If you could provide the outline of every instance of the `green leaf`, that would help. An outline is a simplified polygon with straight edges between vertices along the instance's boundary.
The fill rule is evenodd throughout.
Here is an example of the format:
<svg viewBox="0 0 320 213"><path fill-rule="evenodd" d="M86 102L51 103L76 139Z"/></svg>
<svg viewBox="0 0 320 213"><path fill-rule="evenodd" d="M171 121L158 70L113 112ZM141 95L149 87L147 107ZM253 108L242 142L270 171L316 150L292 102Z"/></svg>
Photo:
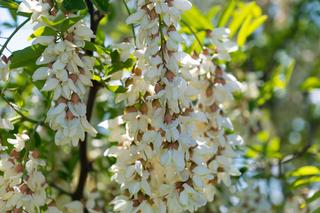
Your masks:
<svg viewBox="0 0 320 213"><path fill-rule="evenodd" d="M310 203L318 199L319 197L320 199L320 191L319 191L315 193L309 198L308 197L306 201L308 202L306 203Z"/></svg>
<svg viewBox="0 0 320 213"><path fill-rule="evenodd" d="M280 159L282 155L281 154L279 151L280 149L280 139L276 137L271 140L270 141L266 146L266 153L267 157L272 158L276 158Z"/></svg>
<svg viewBox="0 0 320 213"><path fill-rule="evenodd" d="M257 29L267 20L268 16L264 15L262 16L261 16L257 18L251 23L249 28L248 31L248 35L252 34L256 29Z"/></svg>
<svg viewBox="0 0 320 213"><path fill-rule="evenodd" d="M320 213L320 207L316 209L311 213Z"/></svg>
<svg viewBox="0 0 320 213"><path fill-rule="evenodd" d="M240 47L242 47L245 43L249 34L250 22L251 24L252 16L250 15L247 16L245 20L241 27L237 38L237 42Z"/></svg>
<svg viewBox="0 0 320 213"><path fill-rule="evenodd" d="M312 89L316 88L320 88L320 79L317 77L311 77L307 78L301 85L300 88L304 91L310 91Z"/></svg>
<svg viewBox="0 0 320 213"><path fill-rule="evenodd" d="M86 41L85 44L85 46L83 47L85 50L98 52L99 53L105 53L106 51L107 50L103 47L99 45L95 44L91 42Z"/></svg>
<svg viewBox="0 0 320 213"><path fill-rule="evenodd" d="M316 175L320 175L320 169L318 167L312 166L303 166L305 167L301 167L294 171L292 171L290 175L293 176L303 176Z"/></svg>
<svg viewBox="0 0 320 213"><path fill-rule="evenodd" d="M193 6L192 9L189 10L183 13L182 16L183 22L187 23L186 24L197 32L201 30L208 30L206 29L213 30L213 28L214 28L211 22L196 6ZM187 32L191 32L190 31L189 29L184 29L186 28L182 29L183 31L186 30Z"/></svg>
<svg viewBox="0 0 320 213"><path fill-rule="evenodd" d="M92 0L93 4L97 7L98 10L105 14L106 14L110 12L110 5L109 0Z"/></svg>
<svg viewBox="0 0 320 213"><path fill-rule="evenodd" d="M67 18L63 16L59 16L54 20L52 21L45 17L42 17L42 19L46 24L54 29L55 29L60 32L64 32L68 30L68 29L79 21L84 18L84 15L78 15L80 16L72 17L67 17Z"/></svg>
<svg viewBox="0 0 320 213"><path fill-rule="evenodd" d="M13 52L11 57L10 58L11 63L10 64L10 69L14 69L27 66L30 65L34 65L36 61L40 56L44 50L45 48L44 46L40 45L33 45L20 50Z"/></svg>
<svg viewBox="0 0 320 213"><path fill-rule="evenodd" d="M217 13L221 10L221 7L219 6L213 6L209 11L206 16L209 20L215 17Z"/></svg>
<svg viewBox="0 0 320 213"><path fill-rule="evenodd" d="M239 5L239 9L233 13L233 16L232 21L229 26L231 32L230 35L231 36L235 35L238 30L244 22L244 21L248 16L250 14L251 10L256 4L255 2L251 2L247 4L241 4Z"/></svg>
<svg viewBox="0 0 320 213"><path fill-rule="evenodd" d="M295 181L294 181L292 185L294 189L296 189L300 187L309 185L313 183L319 183L320 181L320 177L316 176L312 176L308 178L301 178Z"/></svg>
<svg viewBox="0 0 320 213"><path fill-rule="evenodd" d="M30 35L28 39L30 40L37 37L42 36L53 36L57 34L56 31L51 28L46 26L41 26L43 27L40 27L36 30L34 31L32 35Z"/></svg>
<svg viewBox="0 0 320 213"><path fill-rule="evenodd" d="M64 0L62 3L62 5L63 9L69 12L75 12L86 9L87 7L87 6L84 0Z"/></svg>
<svg viewBox="0 0 320 213"><path fill-rule="evenodd" d="M12 10L17 10L19 6L20 5L15 2L16 1L10 0L0 0L0 7L5 8Z"/></svg>
<svg viewBox="0 0 320 213"><path fill-rule="evenodd" d="M106 33L104 32L104 28L106 25L108 20L108 16L104 16L106 17L103 17L100 21L97 29L95 42L100 45L104 45L104 42L106 37Z"/></svg>
<svg viewBox="0 0 320 213"><path fill-rule="evenodd" d="M111 91L115 93L122 93L126 92L126 88L122 86L118 85L117 86L107 85L107 88Z"/></svg>
<svg viewBox="0 0 320 213"><path fill-rule="evenodd" d="M231 0L233 1L230 1L228 5L224 11L223 12L223 13L218 22L218 26L221 27L227 26L226 25L230 18L234 10L236 5L236 1L235 0Z"/></svg>

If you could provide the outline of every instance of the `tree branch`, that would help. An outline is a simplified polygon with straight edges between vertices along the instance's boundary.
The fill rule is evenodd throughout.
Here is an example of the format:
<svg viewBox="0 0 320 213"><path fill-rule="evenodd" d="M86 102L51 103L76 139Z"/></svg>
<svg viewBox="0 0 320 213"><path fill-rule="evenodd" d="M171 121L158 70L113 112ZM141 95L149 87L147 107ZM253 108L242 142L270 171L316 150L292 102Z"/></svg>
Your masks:
<svg viewBox="0 0 320 213"><path fill-rule="evenodd" d="M308 151L311 147L314 142L315 138L316 130L319 124L315 121L311 121L313 122L310 122L309 139L307 143L301 150L296 152L291 155L288 156L282 160L280 162L281 165L285 164L301 157L308 152Z"/></svg>
<svg viewBox="0 0 320 213"><path fill-rule="evenodd" d="M0 50L0 56L1 56L3 52L6 48L10 41L17 32L28 22L29 22L30 18L28 18L18 26L12 33L8 38L4 44L3 44L1 49Z"/></svg>
<svg viewBox="0 0 320 213"><path fill-rule="evenodd" d="M134 40L135 47L137 44L135 30L134 24L131 24L131 28ZM126 1L127 0L123 0L123 3L126 9L129 16L133 13L130 12L130 10Z"/></svg>
<svg viewBox="0 0 320 213"><path fill-rule="evenodd" d="M182 22L190 31L194 36L200 47L203 48L203 45L200 39L196 33L188 23L183 20L181 20L181 24Z"/></svg>
<svg viewBox="0 0 320 213"><path fill-rule="evenodd" d="M79 150L80 170L80 174L78 183L76 189L72 195L73 200L81 200L83 197L85 187L88 174L90 172L91 168L91 164L88 160L87 153L87 149L88 135L86 134L85 140L79 143ZM94 104L97 92L98 92L100 85L97 81L93 81L93 87L90 88L89 95L87 103L87 120L90 122L92 115L94 107ZM90 16L90 27L92 31L96 34L99 22L103 16L97 11L95 11L92 3L90 0L86 0ZM87 54L92 56L94 52L90 51L87 51ZM92 39L91 41L93 42L96 40Z"/></svg>
<svg viewBox="0 0 320 213"><path fill-rule="evenodd" d="M1 93L0 94L0 98L2 98L8 105L9 106L19 115L21 116L21 119L25 120L23 121L28 121L28 122L36 124L40 124L47 127L47 126L44 121L38 121L29 117L25 115L12 103Z"/></svg>

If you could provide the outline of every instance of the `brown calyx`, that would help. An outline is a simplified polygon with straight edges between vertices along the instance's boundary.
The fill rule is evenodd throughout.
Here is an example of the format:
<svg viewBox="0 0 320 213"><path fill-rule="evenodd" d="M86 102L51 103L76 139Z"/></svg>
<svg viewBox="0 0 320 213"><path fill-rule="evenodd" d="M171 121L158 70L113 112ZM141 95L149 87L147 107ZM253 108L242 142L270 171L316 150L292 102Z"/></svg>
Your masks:
<svg viewBox="0 0 320 213"><path fill-rule="evenodd" d="M14 159L18 159L20 155L19 156L19 152L18 152L14 149L13 149L10 154L10 156L14 158Z"/></svg>
<svg viewBox="0 0 320 213"><path fill-rule="evenodd" d="M155 20L158 16L158 14L156 12L155 8L154 8L148 13L151 19L151 20Z"/></svg>
<svg viewBox="0 0 320 213"><path fill-rule="evenodd" d="M133 71L133 73L137 76L141 76L142 74L142 70L140 68L136 67Z"/></svg>
<svg viewBox="0 0 320 213"><path fill-rule="evenodd" d="M58 100L59 105L61 103L67 104L68 100L66 98L62 97L61 96Z"/></svg>
<svg viewBox="0 0 320 213"><path fill-rule="evenodd" d="M125 112L128 113L138 112L137 111L137 110L135 106L129 106L125 108Z"/></svg>
<svg viewBox="0 0 320 213"><path fill-rule="evenodd" d="M148 113L148 107L146 103L143 103L140 108L140 112L145 115Z"/></svg>
<svg viewBox="0 0 320 213"><path fill-rule="evenodd" d="M74 115L69 109L66 113L66 119L70 121L71 120L73 120L75 116Z"/></svg>
<svg viewBox="0 0 320 213"><path fill-rule="evenodd" d="M8 64L9 60L5 55L4 55L2 55L1 59L3 59L1 60L7 64Z"/></svg>
<svg viewBox="0 0 320 213"><path fill-rule="evenodd" d="M160 101L157 99L156 99L152 101L152 107L157 109L157 108L161 107Z"/></svg>
<svg viewBox="0 0 320 213"><path fill-rule="evenodd" d="M176 31L176 27L172 25L168 28L168 32L171 32Z"/></svg>
<svg viewBox="0 0 320 213"><path fill-rule="evenodd" d="M15 171L18 173L24 172L23 171L24 168L22 164L18 164L15 168Z"/></svg>
<svg viewBox="0 0 320 213"><path fill-rule="evenodd" d="M155 92L158 94L163 88L164 90L164 86L159 83L158 82L155 86Z"/></svg>
<svg viewBox="0 0 320 213"><path fill-rule="evenodd" d="M209 50L210 49L206 48L203 50L203 54L208 56L209 54Z"/></svg>
<svg viewBox="0 0 320 213"><path fill-rule="evenodd" d="M213 112L217 112L219 110L219 106L215 103L213 103L210 107L210 111Z"/></svg>
<svg viewBox="0 0 320 213"><path fill-rule="evenodd" d="M69 77L74 83L78 80L78 75L74 74L70 74Z"/></svg>
<svg viewBox="0 0 320 213"><path fill-rule="evenodd" d="M38 159L40 156L40 152L37 150L36 150L32 152L32 157L36 159Z"/></svg>
<svg viewBox="0 0 320 213"><path fill-rule="evenodd" d="M213 93L213 89L211 85L206 89L206 96L208 97L212 97Z"/></svg>
<svg viewBox="0 0 320 213"><path fill-rule="evenodd" d="M75 93L73 93L71 97L71 101L73 104L77 104L81 101L80 100L79 96Z"/></svg>
<svg viewBox="0 0 320 213"><path fill-rule="evenodd" d="M64 39L69 41L72 42L74 41L74 34L72 33L68 33L64 38Z"/></svg>
<svg viewBox="0 0 320 213"><path fill-rule="evenodd" d="M168 70L165 74L165 77L170 81L172 81L174 79L175 75L173 72Z"/></svg>
<svg viewBox="0 0 320 213"><path fill-rule="evenodd" d="M167 110L164 116L164 121L167 125L168 124L172 123L173 117L168 111L169 110Z"/></svg>

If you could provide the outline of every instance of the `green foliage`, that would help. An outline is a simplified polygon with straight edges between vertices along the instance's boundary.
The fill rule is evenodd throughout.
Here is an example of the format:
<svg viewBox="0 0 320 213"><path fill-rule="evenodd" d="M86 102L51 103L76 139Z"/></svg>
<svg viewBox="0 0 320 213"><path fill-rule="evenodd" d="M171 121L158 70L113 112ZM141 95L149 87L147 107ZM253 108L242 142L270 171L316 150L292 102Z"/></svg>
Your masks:
<svg viewBox="0 0 320 213"><path fill-rule="evenodd" d="M87 7L87 6L84 0L63 0L62 5L62 6L65 11L72 12L76 12L81 10L85 10Z"/></svg>
<svg viewBox="0 0 320 213"><path fill-rule="evenodd" d="M79 21L84 18L85 14L82 14L78 16L72 17L65 17L62 13L61 15L56 17L54 20L50 20L45 17L42 17L43 20L50 28L54 29L59 32L64 32Z"/></svg>
<svg viewBox="0 0 320 213"><path fill-rule="evenodd" d="M10 69L14 69L18 68L31 66L35 64L35 61L39 58L43 51L44 51L45 47L40 45L33 45L20 50L16 51L12 53L12 55L10 59L11 63L10 64Z"/></svg>
<svg viewBox="0 0 320 213"><path fill-rule="evenodd" d="M264 85L261 90L261 94L257 101L257 105L262 105L272 98L273 97L273 93L277 90L285 90L288 85L292 75L295 66L295 62L293 59L289 64L288 66L280 65L277 67L275 69L272 73L271 79L267 82Z"/></svg>
<svg viewBox="0 0 320 213"><path fill-rule="evenodd" d="M37 37L42 36L52 36L57 34L57 32L53 29L47 26L44 26L40 27L33 32L31 36L30 34L29 40L31 40Z"/></svg>
<svg viewBox="0 0 320 213"><path fill-rule="evenodd" d="M317 77L311 77L307 78L301 85L300 88L304 91L309 91L316 88L320 88L320 79Z"/></svg>
<svg viewBox="0 0 320 213"><path fill-rule="evenodd" d="M110 5L109 0L92 0L93 4L97 7L98 10L105 14L108 14L110 11Z"/></svg>
<svg viewBox="0 0 320 213"><path fill-rule="evenodd" d="M313 166L305 166L301 167L295 170L290 173L291 176L303 176L316 175L320 175L320 168Z"/></svg>
<svg viewBox="0 0 320 213"><path fill-rule="evenodd" d="M12 10L17 10L19 6L15 1L11 0L0 0L0 7L6 8Z"/></svg>

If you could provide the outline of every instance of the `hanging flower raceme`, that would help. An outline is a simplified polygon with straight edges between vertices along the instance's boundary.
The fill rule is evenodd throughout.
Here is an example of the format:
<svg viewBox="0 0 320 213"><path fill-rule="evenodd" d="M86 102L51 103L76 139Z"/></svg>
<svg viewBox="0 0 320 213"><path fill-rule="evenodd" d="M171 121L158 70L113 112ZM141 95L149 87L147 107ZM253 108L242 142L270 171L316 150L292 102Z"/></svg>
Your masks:
<svg viewBox="0 0 320 213"><path fill-rule="evenodd" d="M46 205L47 200L46 191L47 186L45 178L43 174L38 168L45 166L44 161L40 160L38 151L30 151L26 159L22 156L21 152L25 150L26 143L29 139L28 135L24 134L16 134L16 139L8 139L8 143L12 144L13 148L10 155L7 154L8 147L0 145L0 170L2 173L0 176L0 211L3 212L24 212L23 211L32 213L35 212L40 212L40 208Z"/></svg>
<svg viewBox="0 0 320 213"><path fill-rule="evenodd" d="M63 32L59 32L55 35L44 36L40 36L35 39L33 43L47 46L42 54L37 61L37 65L43 66L35 71L33 75L33 81L44 80L46 81L41 91L52 91L55 103L48 112L47 117L47 121L52 129L56 131L55 142L59 145L72 143L73 147L77 145L79 141L83 141L85 137L86 132L92 135L96 135L96 131L88 122L86 116L86 109L85 98L88 87L92 86L91 78L93 67L93 59L85 54L83 49L85 42L94 37L93 33L82 20ZM50 5L41 1L24 1L21 5L22 10L26 10L28 12L32 12L32 20L36 23L35 30L41 26L47 25L42 21L41 16L51 20L58 16L63 15L61 11L56 11L50 7ZM65 20L76 15L73 14L65 14Z"/></svg>
<svg viewBox="0 0 320 213"><path fill-rule="evenodd" d="M114 178L121 186L124 193L113 201L116 211L127 212L181 212L186 210L194 211L213 199L216 184L222 181L227 185L231 185L230 175L235 175L239 173L232 165L233 152L231 140L235 143L238 137L226 135L224 129L231 129L232 124L218 109L213 111L211 106L216 101L216 97L208 96L202 99L201 92L202 88L195 88L198 84L194 82L194 71L203 65L180 50L180 45L183 41L182 37L177 31L178 24L182 11L192 8L190 2L186 0L157 1L138 1L138 10L127 19L128 24L139 24L138 45L138 49L135 53L137 63L131 77L126 82L128 92L121 95L120 100L125 100L126 108L123 119L126 123L127 136L117 148L108 150L108 155L117 157L117 162L112 168L115 173ZM219 45L218 54L212 57L225 58L232 47ZM229 90L230 84L219 84L221 88L214 93L218 96L224 96ZM207 108L195 106L193 102L198 99L198 103L211 101ZM233 83L233 78L221 72L218 78L224 78ZM216 43L225 44L226 35L216 38ZM210 129L214 132L204 133ZM198 71L196 75L200 76Z"/></svg>
<svg viewBox="0 0 320 213"><path fill-rule="evenodd" d="M238 176L240 173L235 166L233 160L236 156L234 151L234 147L242 144L242 139L239 135L227 133L234 131L230 118L226 117L224 112L225 108L225 104L233 100L233 93L241 90L241 85L234 76L225 72L221 63L216 63L216 60L231 60L229 53L233 52L237 50L237 46L229 40L228 29L222 28L217 28L212 32L207 32L207 39L210 45L197 57L201 65L193 73L193 85L200 90L196 107L197 109L205 114L205 122L199 123L198 128L199 140L203 141L202 145L195 148L194 153L203 153L201 160L207 162L207 168L209 173L215 177L211 181L212 191L208 190L209 200L213 199L215 184L222 182L227 186L231 187L231 176ZM201 175L196 175L196 179L201 183ZM204 150L211 150L209 153Z"/></svg>

